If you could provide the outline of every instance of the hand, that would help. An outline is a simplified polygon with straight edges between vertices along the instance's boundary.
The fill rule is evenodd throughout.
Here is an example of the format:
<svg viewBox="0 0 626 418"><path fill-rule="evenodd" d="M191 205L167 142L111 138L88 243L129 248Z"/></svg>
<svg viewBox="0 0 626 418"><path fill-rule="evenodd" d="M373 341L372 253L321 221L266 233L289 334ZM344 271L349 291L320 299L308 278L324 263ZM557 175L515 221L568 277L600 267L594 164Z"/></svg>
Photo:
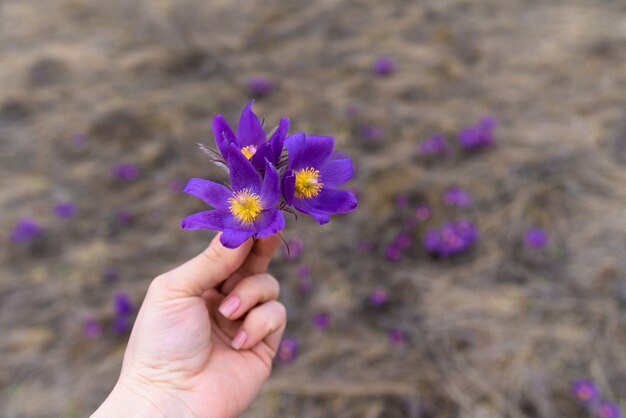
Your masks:
<svg viewBox="0 0 626 418"><path fill-rule="evenodd" d="M236 417L254 400L262 384L270 375L272 364L286 324L286 309L278 301L279 285L276 279L265 272L272 256L280 241L277 235L252 242L251 239L233 251L222 246L217 236L204 252L181 266L154 279L150 286L133 328L125 354L120 378L111 394L92 417Z"/></svg>

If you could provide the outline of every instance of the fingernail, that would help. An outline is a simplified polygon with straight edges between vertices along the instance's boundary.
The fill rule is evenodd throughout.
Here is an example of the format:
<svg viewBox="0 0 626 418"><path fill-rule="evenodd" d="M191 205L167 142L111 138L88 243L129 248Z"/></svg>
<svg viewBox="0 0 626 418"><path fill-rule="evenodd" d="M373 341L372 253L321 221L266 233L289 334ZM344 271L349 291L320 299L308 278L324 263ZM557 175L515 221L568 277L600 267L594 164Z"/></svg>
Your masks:
<svg viewBox="0 0 626 418"><path fill-rule="evenodd" d="M225 300L219 308L219 312L225 317L230 317L236 310L240 305L240 299L236 296L231 296Z"/></svg>
<svg viewBox="0 0 626 418"><path fill-rule="evenodd" d="M235 350L239 350L245 343L248 337L247 333L245 331L241 330L240 330L234 339L232 340L231 345Z"/></svg>

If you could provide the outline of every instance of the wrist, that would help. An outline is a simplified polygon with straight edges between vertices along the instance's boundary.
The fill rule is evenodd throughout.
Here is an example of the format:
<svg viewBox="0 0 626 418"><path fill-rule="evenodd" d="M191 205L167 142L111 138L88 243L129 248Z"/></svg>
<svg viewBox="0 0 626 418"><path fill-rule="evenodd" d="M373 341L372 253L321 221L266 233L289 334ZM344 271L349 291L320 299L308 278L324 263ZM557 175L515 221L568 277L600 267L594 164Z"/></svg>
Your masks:
<svg viewBox="0 0 626 418"><path fill-rule="evenodd" d="M128 379L120 378L116 385L102 405L95 411L91 418L103 418L126 417L133 418L137 417L164 418L174 417L193 418L197 418L195 416L180 399L164 390L152 387L143 383Z"/></svg>

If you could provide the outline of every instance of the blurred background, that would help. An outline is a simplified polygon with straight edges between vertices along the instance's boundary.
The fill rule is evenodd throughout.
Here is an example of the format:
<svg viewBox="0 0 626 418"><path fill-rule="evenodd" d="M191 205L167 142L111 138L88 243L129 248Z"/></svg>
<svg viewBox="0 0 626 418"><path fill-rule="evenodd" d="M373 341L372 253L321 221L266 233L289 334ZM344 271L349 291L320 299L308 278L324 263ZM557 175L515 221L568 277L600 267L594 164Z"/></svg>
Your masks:
<svg viewBox="0 0 626 418"><path fill-rule="evenodd" d="M320 228L309 218L287 219L291 255L281 250L271 268L282 284L281 299L288 308L289 324L273 376L245 417L475 417L609 417L626 404L626 7L623 0L573 1L499 0L377 1L355 0L284 1L178 0L1 0L0 9L0 417L80 417L89 415L107 395L118 375L128 332L151 278L202 251L213 233L181 231L178 221L206 206L180 191L189 177L227 179L197 148L198 141L212 146L211 117L222 112L234 126L245 103L256 97L254 109L270 131L283 115L291 118L291 131L334 136L337 148L354 158L357 174L348 186L359 195L359 209Z"/></svg>

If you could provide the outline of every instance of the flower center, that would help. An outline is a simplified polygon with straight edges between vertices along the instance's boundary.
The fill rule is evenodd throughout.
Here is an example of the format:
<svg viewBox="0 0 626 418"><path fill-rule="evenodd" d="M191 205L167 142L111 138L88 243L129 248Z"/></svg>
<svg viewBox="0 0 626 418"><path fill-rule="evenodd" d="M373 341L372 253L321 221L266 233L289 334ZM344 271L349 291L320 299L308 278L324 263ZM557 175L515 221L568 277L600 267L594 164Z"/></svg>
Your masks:
<svg viewBox="0 0 626 418"><path fill-rule="evenodd" d="M248 189L244 189L237 192L228 200L230 204L230 212L235 218L241 222L247 223L251 223L257 219L263 209L261 203L260 196L252 192Z"/></svg>
<svg viewBox="0 0 626 418"><path fill-rule="evenodd" d="M300 199L305 198L311 198L317 196L321 190L323 185L320 181L319 176L319 170L315 170L314 168L305 168L295 172L296 176L295 185L295 196Z"/></svg>
<svg viewBox="0 0 626 418"><path fill-rule="evenodd" d="M244 155L247 159L249 159L256 153L257 149L257 147L253 145L248 145L250 146L243 147L241 150Z"/></svg>

